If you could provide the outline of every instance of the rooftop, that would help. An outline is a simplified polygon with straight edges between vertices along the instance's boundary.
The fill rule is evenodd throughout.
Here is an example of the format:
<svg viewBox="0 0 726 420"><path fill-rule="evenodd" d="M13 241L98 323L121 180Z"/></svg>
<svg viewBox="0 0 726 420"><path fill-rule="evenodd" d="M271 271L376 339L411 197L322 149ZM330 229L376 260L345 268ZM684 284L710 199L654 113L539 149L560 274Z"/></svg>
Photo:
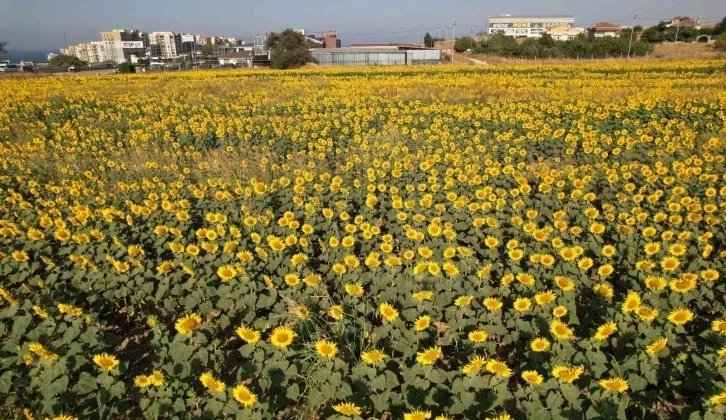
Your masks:
<svg viewBox="0 0 726 420"><path fill-rule="evenodd" d="M497 15L495 16L490 16L490 19L539 19L546 18L567 19L575 19L575 16L571 15Z"/></svg>
<svg viewBox="0 0 726 420"><path fill-rule="evenodd" d="M335 48L315 49L311 50L312 54L321 54L329 52L346 53L346 52L351 53L405 53L405 51L397 49L381 47L382 48L362 47L358 48L354 47L344 47L340 48Z"/></svg>
<svg viewBox="0 0 726 420"><path fill-rule="evenodd" d="M606 31L609 30L620 30L622 27L619 25L609 22L598 22L590 28L590 29Z"/></svg>

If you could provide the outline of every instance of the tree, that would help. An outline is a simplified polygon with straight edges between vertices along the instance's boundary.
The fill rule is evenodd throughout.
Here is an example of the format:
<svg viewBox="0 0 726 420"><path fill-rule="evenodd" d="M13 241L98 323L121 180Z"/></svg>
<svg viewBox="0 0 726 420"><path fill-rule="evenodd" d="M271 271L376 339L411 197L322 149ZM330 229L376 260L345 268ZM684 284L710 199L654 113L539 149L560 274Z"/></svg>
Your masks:
<svg viewBox="0 0 726 420"><path fill-rule="evenodd" d="M432 48L433 48L434 44L434 40L432 36L427 31L424 37L424 41L425 47Z"/></svg>
<svg viewBox="0 0 726 420"><path fill-rule="evenodd" d="M207 43L203 46L202 51L202 56L206 58L207 58L213 55L214 51L214 47L211 43L211 41L207 41Z"/></svg>
<svg viewBox="0 0 726 420"><path fill-rule="evenodd" d="M300 67L312 61L312 56L308 48L305 37L301 34L289 28L280 33L271 33L266 42L267 47L271 52L271 67L277 69L290 69Z"/></svg>
<svg viewBox="0 0 726 420"><path fill-rule="evenodd" d="M83 66L88 64L84 61L75 56L65 55L61 54L54 57L49 60L49 65L55 67Z"/></svg>
<svg viewBox="0 0 726 420"><path fill-rule="evenodd" d="M130 73L135 73L135 66L127 62L126 62L119 64L118 69L119 73L127 74Z"/></svg>
<svg viewBox="0 0 726 420"><path fill-rule="evenodd" d="M454 50L459 53L461 53L473 48L475 43L473 39L469 36L465 36L460 38L456 39L454 46Z"/></svg>
<svg viewBox="0 0 726 420"><path fill-rule="evenodd" d="M712 33L714 36L726 33L726 17L724 17L721 21L720 23L716 24L714 28L713 29Z"/></svg>
<svg viewBox="0 0 726 420"><path fill-rule="evenodd" d="M717 50L726 52L726 33L721 33L721 34L717 36L715 40L715 44L714 44Z"/></svg>
<svg viewBox="0 0 726 420"><path fill-rule="evenodd" d="M6 46L8 43L7 41L0 41L0 53L7 53Z"/></svg>

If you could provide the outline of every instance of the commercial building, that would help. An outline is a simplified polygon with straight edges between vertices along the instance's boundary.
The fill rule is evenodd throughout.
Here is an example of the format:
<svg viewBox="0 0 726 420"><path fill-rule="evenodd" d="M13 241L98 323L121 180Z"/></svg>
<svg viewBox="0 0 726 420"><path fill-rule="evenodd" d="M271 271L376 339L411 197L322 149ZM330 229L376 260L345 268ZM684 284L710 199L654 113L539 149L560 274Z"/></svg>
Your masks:
<svg viewBox="0 0 726 420"><path fill-rule="evenodd" d="M219 56L218 55L219 65L223 67L227 66L246 67L252 67L252 51L239 51Z"/></svg>
<svg viewBox="0 0 726 420"><path fill-rule="evenodd" d="M148 38L145 33L138 30L117 29L110 31L101 32L101 37L104 44L105 52L108 60L113 61L119 64L125 62L132 61L132 56L137 58L145 55L148 44Z"/></svg>
<svg viewBox="0 0 726 420"><path fill-rule="evenodd" d="M584 28L571 27L563 26L558 26L547 29L546 33L550 35L554 40L563 41L571 40L576 38L580 34L584 33Z"/></svg>
<svg viewBox="0 0 726 420"><path fill-rule="evenodd" d="M413 47L394 47L374 48L370 48L366 47L362 48L348 47L344 48L330 48L312 49L311 52L314 62L321 66L355 66L378 65L400 65L433 64L440 62L440 50L431 48Z"/></svg>
<svg viewBox="0 0 726 420"><path fill-rule="evenodd" d="M614 37L619 37L620 32L623 28L619 25L610 22L602 21L604 22L599 22L590 28L588 30L590 36L595 38Z"/></svg>
<svg viewBox="0 0 726 420"><path fill-rule="evenodd" d="M489 18L488 34L495 34L500 33L517 38L524 37L541 37L549 28L558 27L574 27L575 16L565 16L561 15L549 16L534 16L503 15L499 16L493 16Z"/></svg>

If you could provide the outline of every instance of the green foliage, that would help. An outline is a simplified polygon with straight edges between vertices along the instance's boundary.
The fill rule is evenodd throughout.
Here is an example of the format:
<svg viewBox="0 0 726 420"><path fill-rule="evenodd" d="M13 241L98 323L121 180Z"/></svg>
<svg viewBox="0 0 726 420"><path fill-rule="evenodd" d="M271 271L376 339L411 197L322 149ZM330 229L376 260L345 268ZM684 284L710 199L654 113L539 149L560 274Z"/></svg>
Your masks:
<svg viewBox="0 0 726 420"><path fill-rule="evenodd" d="M726 33L726 17L725 17L717 24L716 24L712 31L713 36L714 35L719 35L725 33Z"/></svg>
<svg viewBox="0 0 726 420"><path fill-rule="evenodd" d="M206 58L211 57L214 53L214 46L208 41L202 48L202 56Z"/></svg>
<svg viewBox="0 0 726 420"><path fill-rule="evenodd" d="M6 47L8 43L7 41L0 41L0 53L6 53L7 51Z"/></svg>
<svg viewBox="0 0 726 420"><path fill-rule="evenodd" d="M292 69L300 67L312 61L312 56L309 50L304 36L292 29L287 29L282 32L270 34L267 40L267 47L271 52L271 67L275 69Z"/></svg>
<svg viewBox="0 0 726 420"><path fill-rule="evenodd" d="M714 45L717 50L726 52L726 33L722 33L715 38L715 43Z"/></svg>
<svg viewBox="0 0 726 420"><path fill-rule="evenodd" d="M118 69L119 73L126 74L131 73L135 73L135 66L130 63L126 62L119 64Z"/></svg>
<svg viewBox="0 0 726 420"><path fill-rule="evenodd" d="M429 34L431 33L427 32L426 33L424 37L424 43L425 47L431 48L434 47L434 38Z"/></svg>
<svg viewBox="0 0 726 420"><path fill-rule="evenodd" d="M530 38L524 40L520 43L513 38L502 34L495 34L474 48L475 52L509 57L530 58L592 58L618 57L627 55L629 39L625 37L588 38L582 34L574 39L565 41L554 41L551 36L546 35L538 39ZM652 47L643 42L633 41L631 49L631 56L643 56L651 51Z"/></svg>
<svg viewBox="0 0 726 420"><path fill-rule="evenodd" d="M473 48L475 44L474 40L468 36L464 36L456 39L454 46L454 51L461 53L468 50Z"/></svg>
<svg viewBox="0 0 726 420"><path fill-rule="evenodd" d="M75 56L73 56L60 54L50 59L49 65L55 67L83 66L89 64Z"/></svg>

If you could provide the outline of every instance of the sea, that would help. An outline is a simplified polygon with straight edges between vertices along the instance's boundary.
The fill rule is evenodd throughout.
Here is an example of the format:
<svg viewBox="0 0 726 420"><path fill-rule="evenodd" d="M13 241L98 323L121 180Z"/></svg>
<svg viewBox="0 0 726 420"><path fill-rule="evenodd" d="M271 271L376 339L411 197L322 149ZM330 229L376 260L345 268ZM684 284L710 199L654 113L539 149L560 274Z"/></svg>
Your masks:
<svg viewBox="0 0 726 420"><path fill-rule="evenodd" d="M0 53L0 59L5 60L9 60L13 63L18 63L22 60L41 62L47 62L47 54L50 52L59 53L58 49L53 51L49 50L40 50L18 49L14 49L9 46L8 45L6 53Z"/></svg>

